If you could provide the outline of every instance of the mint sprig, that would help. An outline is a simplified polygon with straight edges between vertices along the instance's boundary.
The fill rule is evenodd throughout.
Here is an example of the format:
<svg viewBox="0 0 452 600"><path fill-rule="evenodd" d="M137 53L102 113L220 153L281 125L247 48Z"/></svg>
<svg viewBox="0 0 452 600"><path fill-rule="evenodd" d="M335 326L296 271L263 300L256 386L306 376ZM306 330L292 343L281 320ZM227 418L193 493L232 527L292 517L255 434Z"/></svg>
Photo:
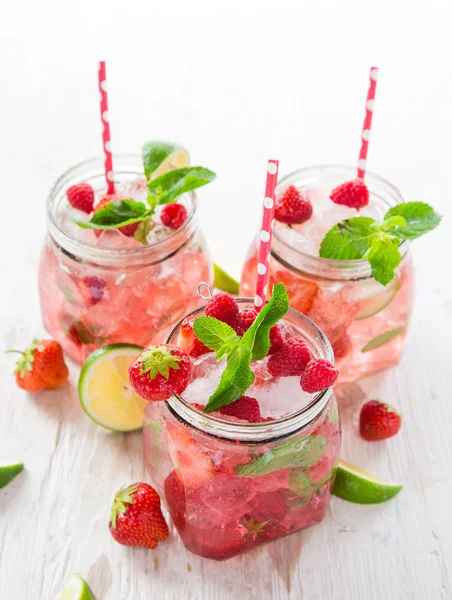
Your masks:
<svg viewBox="0 0 452 600"><path fill-rule="evenodd" d="M209 183L216 178L216 174L208 169L198 166L172 170L147 183L148 193L147 202L149 206L132 199L124 199L111 202L95 213L88 222L74 220L76 224L82 228L88 228L101 230L106 229L116 229L134 223L140 223L149 219L155 212L156 206L169 203L176 202L179 196ZM146 144L143 149L143 163L144 171L147 177L156 166L157 162L162 160L169 152L179 147L168 143L166 145L159 142L158 153L152 143ZM146 244L146 227L142 227L136 239Z"/></svg>
<svg viewBox="0 0 452 600"><path fill-rule="evenodd" d="M289 303L287 293L283 284L279 283L273 287L272 297L259 313L251 326L241 339L233 340L228 328L220 327L216 319L205 317L200 317L194 321L194 331L198 338L209 347L221 353L222 356L229 351L226 368L223 372L219 385L205 407L203 412L210 413L216 411L223 406L231 403L240 398L256 378L250 367L251 361L263 358L268 352L270 346L269 331L287 312L289 308Z"/></svg>
<svg viewBox="0 0 452 600"><path fill-rule="evenodd" d="M166 173L149 182L147 186L149 192L148 201L149 205L167 204L175 201L177 197L189 191L196 189L209 183L216 178L216 174L206 168L197 166L198 167L188 167L174 170Z"/></svg>
<svg viewBox="0 0 452 600"><path fill-rule="evenodd" d="M147 208L144 203L135 201L131 199L124 199L111 202L94 214L89 222L85 222L75 221L81 228L104 229L113 229L134 223L140 222L149 217L153 212Z"/></svg>
<svg viewBox="0 0 452 600"><path fill-rule="evenodd" d="M212 317L203 316L196 319L193 325L193 329L195 334L202 343L210 349L216 351L216 359L219 360L227 354L231 353L239 341L239 338L234 330L227 324Z"/></svg>
<svg viewBox="0 0 452 600"><path fill-rule="evenodd" d="M401 259L399 248L400 244L403 240L413 240L437 227L442 219L430 205L420 202L409 202L392 207L385 215L383 222L379 223L369 217L355 217L342 221L334 226L325 234L320 247L319 255L323 258L339 260L350 260L367 259L371 265L373 277L383 285L387 285L393 278Z"/></svg>

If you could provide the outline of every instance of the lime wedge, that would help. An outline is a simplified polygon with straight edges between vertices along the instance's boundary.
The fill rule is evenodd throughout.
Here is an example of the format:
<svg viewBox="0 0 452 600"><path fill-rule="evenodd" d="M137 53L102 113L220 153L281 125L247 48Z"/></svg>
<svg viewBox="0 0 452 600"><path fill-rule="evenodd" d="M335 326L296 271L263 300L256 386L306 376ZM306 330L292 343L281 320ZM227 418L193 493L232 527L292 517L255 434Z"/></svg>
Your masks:
<svg viewBox="0 0 452 600"><path fill-rule="evenodd" d="M401 334L404 333L406 328L403 326L385 332L377 336L371 340L362 348L361 352L366 352L374 350L388 343Z"/></svg>
<svg viewBox="0 0 452 600"><path fill-rule="evenodd" d="M94 595L90 587L83 579L80 575L75 574L70 577L64 588L59 594L55 600L96 600Z"/></svg>
<svg viewBox="0 0 452 600"><path fill-rule="evenodd" d="M384 502L392 498L401 490L403 486L398 484L382 480L376 476L350 464L342 460L340 460L338 465L332 493L337 496L343 499L354 503L363 504L374 504Z"/></svg>
<svg viewBox="0 0 452 600"><path fill-rule="evenodd" d="M239 291L239 282L234 279L216 264L214 262L214 287L226 292L232 294L238 295Z"/></svg>
<svg viewBox="0 0 452 600"><path fill-rule="evenodd" d="M145 143L142 148L142 157L145 175L147 179L154 179L166 173L171 170L188 167L190 163L190 158L187 150L175 143L166 141L151 141Z"/></svg>
<svg viewBox="0 0 452 600"><path fill-rule="evenodd" d="M82 408L91 419L98 424L113 431L126 432L142 428L144 410L147 402L136 394L130 385L128 377L128 369L133 359L138 355L142 348L138 346L126 344L116 344L100 348L92 353L87 359L81 371L78 383L78 390Z"/></svg>
<svg viewBox="0 0 452 600"><path fill-rule="evenodd" d="M359 303L360 310L355 318L357 320L361 320L369 318L377 314L383 310L392 302L398 291L398 285L396 284L391 287L380 294L378 294L360 302Z"/></svg>
<svg viewBox="0 0 452 600"><path fill-rule="evenodd" d="M4 487L13 480L16 475L22 471L24 467L23 463L10 463L0 462L0 488Z"/></svg>

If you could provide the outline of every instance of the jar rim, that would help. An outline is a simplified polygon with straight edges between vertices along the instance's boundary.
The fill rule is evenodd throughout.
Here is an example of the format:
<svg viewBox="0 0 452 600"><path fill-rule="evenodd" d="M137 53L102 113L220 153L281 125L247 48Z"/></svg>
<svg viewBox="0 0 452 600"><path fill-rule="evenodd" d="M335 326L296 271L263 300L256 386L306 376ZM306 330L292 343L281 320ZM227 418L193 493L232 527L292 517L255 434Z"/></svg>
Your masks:
<svg viewBox="0 0 452 600"><path fill-rule="evenodd" d="M249 443L262 443L287 437L305 427L315 419L324 409L332 396L334 388L330 387L315 394L311 402L300 410L275 420L261 423L245 423L226 420L201 412L185 401L181 395L174 394L165 402L170 410L181 420L194 428L212 436L230 441L237 441ZM334 365L334 352L328 339L321 329L309 318L295 309L289 308L288 314L301 320L304 326L319 339L318 345L323 346L323 357ZM164 343L170 343L177 333L183 321L187 318L196 317L204 312L205 306L202 306L182 318L166 336ZM238 297L236 302L241 303L253 304L253 298Z"/></svg>
<svg viewBox="0 0 452 600"><path fill-rule="evenodd" d="M290 268L307 274L311 274L324 279L342 279L351 280L372 278L371 267L367 259L341 260L325 258L304 252L289 243L277 228L273 228L273 235L275 240L290 251L295 253L302 260L307 270L296 268L285 260L272 248L272 253L275 258ZM349 172L351 176L350 179L356 178L356 168L347 165L331 164L322 164L299 168L289 173L279 180L276 189L276 194L280 193L289 183L296 179L301 179L309 174L324 171L328 173L333 170ZM406 202L405 198L400 190L393 184L384 178L371 171L366 171L366 180L387 191L395 200L395 206ZM407 253L410 244L408 240L403 240L399 247L402 258ZM339 277L332 277L327 274L327 270L334 270L336 275L340 273Z"/></svg>
<svg viewBox="0 0 452 600"><path fill-rule="evenodd" d="M101 261L111 259L136 259L143 260L147 257L152 262L152 255L167 245L171 245L180 237L181 245L185 241L193 223L197 208L197 197L193 191L187 193L191 200L192 209L182 227L169 235L165 239L149 244L131 248L107 248L87 243L79 239L62 229L55 214L56 201L64 189L75 184L77 179L84 180L81 176L84 172L92 176L98 176L104 174L104 157L97 156L78 162L67 169L55 180L48 193L46 203L46 210L48 230L52 238L64 249L76 256L88 255L91 262ZM140 155L131 153L115 155L115 173L124 173L140 175L144 176ZM75 180L68 184L71 180Z"/></svg>

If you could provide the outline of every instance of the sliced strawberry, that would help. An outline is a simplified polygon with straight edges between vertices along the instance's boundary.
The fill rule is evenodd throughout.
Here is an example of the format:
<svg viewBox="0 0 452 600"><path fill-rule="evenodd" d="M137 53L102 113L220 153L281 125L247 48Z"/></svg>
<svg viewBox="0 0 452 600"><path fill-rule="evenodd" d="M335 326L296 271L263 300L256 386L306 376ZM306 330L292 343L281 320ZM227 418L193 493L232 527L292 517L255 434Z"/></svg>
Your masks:
<svg viewBox="0 0 452 600"><path fill-rule="evenodd" d="M319 286L314 282L295 275L286 270L279 270L271 275L272 285L281 282L285 285L288 294L291 307L304 314L308 314L315 298L319 290Z"/></svg>
<svg viewBox="0 0 452 600"><path fill-rule="evenodd" d="M167 421L167 430L169 438L168 443L169 453L174 467L179 470L182 478L187 489L195 489L213 479L215 472L215 465L211 459L199 446L186 427Z"/></svg>

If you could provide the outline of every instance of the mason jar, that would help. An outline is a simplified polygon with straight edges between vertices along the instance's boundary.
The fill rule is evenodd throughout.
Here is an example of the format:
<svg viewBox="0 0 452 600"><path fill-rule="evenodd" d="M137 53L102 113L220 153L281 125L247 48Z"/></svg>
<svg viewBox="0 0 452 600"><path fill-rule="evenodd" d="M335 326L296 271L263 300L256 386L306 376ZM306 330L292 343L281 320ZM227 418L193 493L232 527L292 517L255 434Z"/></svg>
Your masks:
<svg viewBox="0 0 452 600"><path fill-rule="evenodd" d="M272 408L261 406L262 422L252 423L223 416L219 413L205 414L200 410L213 391L208 365L215 358L203 357L194 367L196 380L195 403L187 401L188 387L182 396L173 395L167 402L152 402L147 405L144 418L144 458L150 480L159 493L185 546L191 551L206 558L223 560L320 522L323 518L330 502L331 488L339 455L341 432L336 401L331 388L310 396L305 403L300 401L303 395L297 378L281 378L277 381L296 379L291 384L294 392ZM291 308L284 321L296 334L304 337L314 356L333 361L332 348L324 335L311 320ZM181 321L169 334L165 342L173 345L177 342ZM250 306L250 300L239 299L240 306ZM203 314L202 308L187 317L196 317Z"/></svg>
<svg viewBox="0 0 452 600"><path fill-rule="evenodd" d="M114 230L106 232L97 237L92 229L81 229L73 221L80 217L80 212L68 206L66 191L70 186L84 182L93 186L97 199L106 194L104 158L97 158L80 163L67 171L56 181L49 194L47 204L47 233L39 269L39 287L41 307L45 328L74 360L82 363L95 348L113 343L128 343L144 346L150 343L161 343L170 327L189 311L201 304L196 291L199 280L210 282L213 276L211 263L204 238L197 224L197 203L195 193L184 194L177 201L184 203L188 211L188 218L179 230L163 233L150 243L145 245ZM139 155L115 155L115 185L118 193L146 200L146 183Z"/></svg>
<svg viewBox="0 0 452 600"><path fill-rule="evenodd" d="M370 263L366 260L336 260L321 258L313 253L297 232L297 227L274 223L269 272L269 291L275 283L283 282L288 292L291 306L309 316L325 333L332 345L340 374L338 382L349 382L397 364L402 354L414 298L413 268L409 241L403 241L399 248L402 258L392 281L385 287L372 278ZM313 216L309 222L310 242L317 248L325 232L340 220L358 215L355 210L335 205L335 210L341 211L341 218L331 220L325 213L316 218L317 207L324 199L331 204L329 193L334 187L356 177L356 170L350 167L336 166L317 166L298 170L281 179L275 191L278 197L290 184L309 195L313 205ZM369 205L358 213L381 220L388 209L405 201L398 189L381 177L367 172L365 181L370 193ZM258 260L258 237L252 243L243 269L240 290L243 295L254 294Z"/></svg>

